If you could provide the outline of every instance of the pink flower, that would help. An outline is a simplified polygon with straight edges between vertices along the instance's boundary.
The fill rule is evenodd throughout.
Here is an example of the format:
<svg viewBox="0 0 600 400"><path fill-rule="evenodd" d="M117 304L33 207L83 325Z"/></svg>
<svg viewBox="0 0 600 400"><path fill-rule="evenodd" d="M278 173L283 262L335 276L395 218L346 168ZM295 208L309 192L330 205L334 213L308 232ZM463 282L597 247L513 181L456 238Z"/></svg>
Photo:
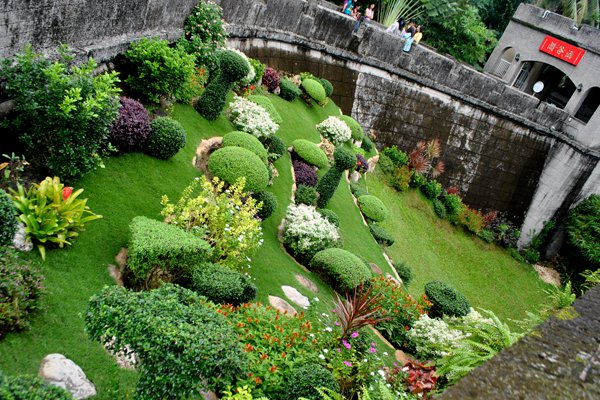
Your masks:
<svg viewBox="0 0 600 400"><path fill-rule="evenodd" d="M348 361L343 361L344 364L349 367L352 367L352 363Z"/></svg>
<svg viewBox="0 0 600 400"><path fill-rule="evenodd" d="M351 347L351 345L344 339L343 338L342 343L344 346L345 347L348 349L352 348Z"/></svg>
<svg viewBox="0 0 600 400"><path fill-rule="evenodd" d="M73 187L64 187L62 191L63 201L66 201L72 193L73 191Z"/></svg>
<svg viewBox="0 0 600 400"><path fill-rule="evenodd" d="M371 353L375 353L376 351L377 350L373 347L371 347L370 350Z"/></svg>
<svg viewBox="0 0 600 400"><path fill-rule="evenodd" d="M340 326L340 323L337 321L336 321L333 323L337 326Z"/></svg>
<svg viewBox="0 0 600 400"><path fill-rule="evenodd" d="M357 338L359 335L360 334L356 331L352 333L351 336L353 338Z"/></svg>

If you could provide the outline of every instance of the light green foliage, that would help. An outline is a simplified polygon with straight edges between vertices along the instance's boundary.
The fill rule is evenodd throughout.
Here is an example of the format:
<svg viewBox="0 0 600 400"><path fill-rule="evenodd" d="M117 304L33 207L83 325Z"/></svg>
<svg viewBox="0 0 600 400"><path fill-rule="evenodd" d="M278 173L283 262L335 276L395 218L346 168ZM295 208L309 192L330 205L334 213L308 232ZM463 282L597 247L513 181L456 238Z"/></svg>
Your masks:
<svg viewBox="0 0 600 400"><path fill-rule="evenodd" d="M302 80L302 84L301 85L304 90L307 94L319 104L323 104L327 98L325 90L320 82L314 79L307 78Z"/></svg>
<svg viewBox="0 0 600 400"><path fill-rule="evenodd" d="M352 139L358 141L362 140L364 136L364 130L360 124L353 118L347 115L343 115L338 117L340 119L348 125L348 126L351 130Z"/></svg>
<svg viewBox="0 0 600 400"><path fill-rule="evenodd" d="M417 19L423 14L424 10L419 0L388 0L383 2L381 12L379 16L379 20L384 26L389 27L396 21L400 20L401 17L407 21L411 19Z"/></svg>
<svg viewBox="0 0 600 400"><path fill-rule="evenodd" d="M169 117L158 117L150 122L151 131L147 139L144 150L148 154L154 157L165 160L174 156L181 149L186 145L186 133L179 122Z"/></svg>
<svg viewBox="0 0 600 400"><path fill-rule="evenodd" d="M433 200L438 198L442 192L442 185L438 182L435 180L430 180L420 187L420 189L426 197Z"/></svg>
<svg viewBox="0 0 600 400"><path fill-rule="evenodd" d="M253 192L262 191L267 187L269 180L269 174L264 162L253 152L244 148L238 147L224 147L211 154L208 161L208 169L213 175L226 182L230 183L234 183L240 178L245 178L245 190Z"/></svg>
<svg viewBox="0 0 600 400"><path fill-rule="evenodd" d="M255 71L255 79L250 83L256 84L260 84L261 81L266 68L266 64L264 64L258 60L253 58L249 58L249 61Z"/></svg>
<svg viewBox="0 0 600 400"><path fill-rule="evenodd" d="M130 225L130 235L127 261L127 265L143 288L148 289L158 287L164 282L173 282L192 270L198 265L206 261L210 257L212 250L208 242L200 238L171 225L142 216L138 216L133 219Z"/></svg>
<svg viewBox="0 0 600 400"><path fill-rule="evenodd" d="M245 132L239 131L233 131L223 136L222 147L236 146L244 148L251 151L263 160L266 164L268 155L267 151L261 142L254 136Z"/></svg>
<svg viewBox="0 0 600 400"><path fill-rule="evenodd" d="M200 389L220 390L235 381L237 377L246 375L246 361L236 336L226 319L206 304L206 299L190 290L170 284L164 284L160 288L147 292L131 292L119 286L105 287L99 294L92 297L85 315L85 329L92 339L107 345L110 350L120 351L127 346L140 359L136 366L139 376L135 398L145 400L172 398L194 398Z"/></svg>
<svg viewBox="0 0 600 400"><path fill-rule="evenodd" d="M198 178L184 190L177 203L171 204L167 196L162 197L161 203L164 207L161 214L167 218L167 222L187 231L191 232L209 242L213 248L212 261L224 265L234 268L238 268L247 262L247 258L262 244L262 233L260 222L254 217L258 210L256 201L244 191L244 178L239 179L226 190L223 182L215 177L211 183L203 176Z"/></svg>
<svg viewBox="0 0 600 400"><path fill-rule="evenodd" d="M567 217L566 227L568 242L577 249L587 262L593 266L600 265L600 195L594 194L583 201L570 211Z"/></svg>
<svg viewBox="0 0 600 400"><path fill-rule="evenodd" d="M132 43L129 50L124 55L131 65L133 72L125 81L132 89L152 102L158 103L161 97L173 97L182 101L190 101L182 96L183 90L188 85L195 73L194 57L187 54L183 48L178 46L174 48L170 47L168 41L160 39L153 39L144 38Z"/></svg>
<svg viewBox="0 0 600 400"><path fill-rule="evenodd" d="M455 222L463 207L462 199L458 195L454 194L447 194L442 200L446 209L447 217L449 219Z"/></svg>
<svg viewBox="0 0 600 400"><path fill-rule="evenodd" d="M281 124L283 121L281 116L268 97L260 95L248 95L248 100L252 101L252 102L261 106L268 112L272 120L277 124Z"/></svg>
<svg viewBox="0 0 600 400"><path fill-rule="evenodd" d="M594 271L588 269L581 273L581 275L585 280L583 286L588 289L594 286L599 283L600 283L600 269L598 269Z"/></svg>
<svg viewBox="0 0 600 400"><path fill-rule="evenodd" d="M38 376L6 376L0 370L0 399L9 400L72 400L73 398L66 390L48 383Z"/></svg>
<svg viewBox="0 0 600 400"><path fill-rule="evenodd" d="M572 285L570 281L567 281L562 288L557 287L553 285L548 289L545 290L550 300L551 305L545 307L545 312L551 312L555 310L559 310L567 307L571 305L576 299L576 295L572 291Z"/></svg>
<svg viewBox="0 0 600 400"><path fill-rule="evenodd" d="M309 164L313 165L319 168L324 168L328 166L329 162L325 153L318 145L308 140L304 139L296 139L291 143L295 153L302 159Z"/></svg>
<svg viewBox="0 0 600 400"><path fill-rule="evenodd" d="M247 385L243 385L245 386L238 387L232 392L229 386L223 393L223 397L220 398L223 400L270 400L265 397L253 397L252 393L252 389L250 389Z"/></svg>
<svg viewBox="0 0 600 400"><path fill-rule="evenodd" d="M11 191L15 205L19 212L18 220L25 225L25 231L36 243L41 255L45 260L45 248L47 244L57 245L61 248L66 245L70 245L72 240L77 237L87 223L103 217L93 213L87 205L87 199L77 199L84 189L79 189L75 191L71 188L64 186L57 177L53 178L48 177L39 184L34 184L26 191L19 183L17 191Z"/></svg>
<svg viewBox="0 0 600 400"><path fill-rule="evenodd" d="M600 27L600 0L538 0L534 3L540 7L553 11L568 17L576 21L577 25L580 26L584 23L589 24L597 28Z"/></svg>
<svg viewBox="0 0 600 400"><path fill-rule="evenodd" d="M377 222L382 222L387 218L389 214L389 210L381 200L375 196L371 195L364 195L358 198L358 204L362 212L367 219Z"/></svg>
<svg viewBox="0 0 600 400"><path fill-rule="evenodd" d="M80 66L71 66L72 54L64 47L59 47L60 58L53 63L40 55L34 53L31 46L26 46L22 53L4 60L0 69L0 75L6 79L5 94L15 100L14 119L3 120L3 125L20 133L19 140L24 144L28 160L34 168L58 176L65 181L74 181L86 173L102 165L100 157L108 136L108 129L118 116L119 98L120 89L116 85L119 81L116 72L93 75L97 65L91 57L88 62Z"/></svg>
<svg viewBox="0 0 600 400"><path fill-rule="evenodd" d="M370 270L360 258L346 250L337 248L330 248L317 252L310 262L311 268L324 274L331 283L334 288L342 292L351 291L362 283L366 282L370 279L372 275Z"/></svg>

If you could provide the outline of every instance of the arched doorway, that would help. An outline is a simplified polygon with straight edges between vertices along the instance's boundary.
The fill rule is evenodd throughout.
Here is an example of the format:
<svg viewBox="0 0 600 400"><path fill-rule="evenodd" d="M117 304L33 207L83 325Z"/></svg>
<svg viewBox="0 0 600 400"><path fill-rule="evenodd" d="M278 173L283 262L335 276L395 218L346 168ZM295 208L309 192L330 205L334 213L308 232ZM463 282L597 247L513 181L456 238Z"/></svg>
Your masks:
<svg viewBox="0 0 600 400"><path fill-rule="evenodd" d="M574 117L584 123L588 123L600 105L600 87L593 87L588 93L578 110Z"/></svg>
<svg viewBox="0 0 600 400"><path fill-rule="evenodd" d="M544 83L544 87L542 91L534 96L547 103L552 104L561 109L563 109L566 105L576 89L574 82L563 72L554 66L541 62L529 61L525 61L522 65L521 69L513 85L520 90L533 95L533 85L539 81Z"/></svg>
<svg viewBox="0 0 600 400"><path fill-rule="evenodd" d="M503 51L502 55L497 64L494 70L493 74L502 79L503 79L506 73L512 64L515 59L516 52L514 48L508 47Z"/></svg>

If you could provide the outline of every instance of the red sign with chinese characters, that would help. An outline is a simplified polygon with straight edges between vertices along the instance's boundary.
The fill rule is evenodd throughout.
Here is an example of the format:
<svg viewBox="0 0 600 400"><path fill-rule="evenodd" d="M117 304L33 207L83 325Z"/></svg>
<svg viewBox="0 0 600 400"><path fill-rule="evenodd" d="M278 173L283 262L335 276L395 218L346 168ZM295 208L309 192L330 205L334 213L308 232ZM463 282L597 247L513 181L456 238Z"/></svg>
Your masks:
<svg viewBox="0 0 600 400"><path fill-rule="evenodd" d="M569 63L573 65L577 65L580 61L585 53L585 50L582 49L550 36L546 36L541 45L539 50Z"/></svg>

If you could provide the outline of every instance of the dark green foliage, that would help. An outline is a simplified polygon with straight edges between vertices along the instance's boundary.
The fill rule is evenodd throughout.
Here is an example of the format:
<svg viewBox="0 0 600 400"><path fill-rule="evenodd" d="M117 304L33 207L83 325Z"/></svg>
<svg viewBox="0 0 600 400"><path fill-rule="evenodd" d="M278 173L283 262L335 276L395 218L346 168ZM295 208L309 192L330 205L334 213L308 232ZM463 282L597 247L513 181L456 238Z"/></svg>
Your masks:
<svg viewBox="0 0 600 400"><path fill-rule="evenodd" d="M145 152L154 157L165 160L172 157L181 149L186 145L186 135L185 131L179 122L169 117L158 117L150 122L151 130L146 143Z"/></svg>
<svg viewBox="0 0 600 400"><path fill-rule="evenodd" d="M87 63L77 67L71 66L72 56L64 47L59 47L60 58L54 63L38 54L33 53L31 46L27 46L22 53L18 53L14 58L8 58L3 61L0 68L0 75L4 81L3 87L4 96L15 99L14 118L0 121L5 128L19 133L19 140L24 145L26 158L31 164L33 168L51 176L59 176L62 181L73 182L101 164L101 156L107 140L109 127L117 117L119 103L116 73L94 74L97 65L91 58Z"/></svg>
<svg viewBox="0 0 600 400"><path fill-rule="evenodd" d="M352 193L356 198L360 197L364 195L368 195L368 189L355 182L350 182L350 189Z"/></svg>
<svg viewBox="0 0 600 400"><path fill-rule="evenodd" d="M476 235L478 236L486 242L488 243L492 243L495 241L495 237L493 232L487 229L483 229ZM445 213L445 208L444 211Z"/></svg>
<svg viewBox="0 0 600 400"><path fill-rule="evenodd" d="M508 253L510 254L512 258L521 263L525 263L526 262L525 258L521 255L517 249L513 247L509 247L511 248L508 248Z"/></svg>
<svg viewBox="0 0 600 400"><path fill-rule="evenodd" d="M258 156L249 150L239 147L224 147L212 153L208 161L208 169L213 175L218 177L222 180L231 184L235 183L240 177L246 177L245 190L252 192L262 191L267 187L269 180L269 174L267 168L264 163Z"/></svg>
<svg viewBox="0 0 600 400"><path fill-rule="evenodd" d="M334 165L320 178L317 184L316 189L319 196L317 200L317 207L322 208L326 207L336 190L342 177L343 171L339 169Z"/></svg>
<svg viewBox="0 0 600 400"><path fill-rule="evenodd" d="M399 150L397 146L391 146L384 148L381 152L381 154L384 155L390 159L395 167L405 166L409 164L409 158L407 154L403 151Z"/></svg>
<svg viewBox="0 0 600 400"><path fill-rule="evenodd" d="M529 247L523 249L522 254L523 258L530 264L534 264L538 262L540 258L540 252L536 249Z"/></svg>
<svg viewBox="0 0 600 400"><path fill-rule="evenodd" d="M135 100L127 97L120 97L121 106L119 110L119 118L110 126L109 137L110 143L123 153L133 151L138 151L142 150L149 134L151 130L150 123L147 111L142 104Z"/></svg>
<svg viewBox="0 0 600 400"><path fill-rule="evenodd" d="M387 175L391 175L396 171L399 169L394 164L392 160L384 154L380 152L380 156L377 165L382 172Z"/></svg>
<svg viewBox="0 0 600 400"><path fill-rule="evenodd" d="M219 52L219 76L227 82L232 84L243 78L249 73L249 69L248 65L242 56L234 51L230 50L224 50Z"/></svg>
<svg viewBox="0 0 600 400"><path fill-rule="evenodd" d="M347 115L343 115L338 117L340 119L347 124L350 129L351 129L352 135L352 139L358 141L362 140L365 136L364 134L364 130L360 124L353 118ZM365 149L365 151L371 151L366 149Z"/></svg>
<svg viewBox="0 0 600 400"><path fill-rule="evenodd" d="M209 243L175 226L141 216L133 218L130 227L129 251L127 261L127 266L132 272L138 284L145 288L151 288L159 286L163 281L169 282L177 279L187 272L191 271L195 266L206 261L209 257L212 251Z"/></svg>
<svg viewBox="0 0 600 400"><path fill-rule="evenodd" d="M310 262L310 268L323 273L335 289L343 293L352 290L361 284L369 280L372 275L370 270L360 258L344 249L336 248L330 248L317 252Z"/></svg>
<svg viewBox="0 0 600 400"><path fill-rule="evenodd" d="M358 204L364 216L369 220L377 222L380 222L385 220L389 214L389 211L385 205L380 199L375 196L371 195L364 195L358 198Z"/></svg>
<svg viewBox="0 0 600 400"><path fill-rule="evenodd" d="M315 205L317 198L317 193L315 188L311 186L305 185L299 185L296 190L295 197L295 204Z"/></svg>
<svg viewBox="0 0 600 400"><path fill-rule="evenodd" d="M338 215L332 210L328 209L317 209L317 210L321 215L335 226L339 228L340 223L340 219Z"/></svg>
<svg viewBox="0 0 600 400"><path fill-rule="evenodd" d="M433 207L435 213L439 218L444 219L446 218L446 208L444 204L441 200L437 199L433 199L432 203Z"/></svg>
<svg viewBox="0 0 600 400"><path fill-rule="evenodd" d="M217 392L234 382L238 376L247 374L245 357L236 335L225 318L207 305L206 299L190 290L170 284L164 284L160 288L147 292L132 292L117 286L105 287L99 294L92 297L85 315L85 329L92 339L102 341L114 337L109 347L115 351L128 346L137 356L140 362L135 366L140 375L134 398L146 400L196 398L199 390L206 387Z"/></svg>
<svg viewBox="0 0 600 400"><path fill-rule="evenodd" d="M361 148L365 150L367 153L372 151L371 150L373 149L374 145L371 139L366 135L365 134L362 138Z"/></svg>
<svg viewBox="0 0 600 400"><path fill-rule="evenodd" d="M28 323L27 319L28 315L39 309L39 303L43 288L42 283L44 279L37 267L33 265L27 260L20 258L17 252L11 249L0 247L0 339L5 332L20 330L27 327Z"/></svg>
<svg viewBox="0 0 600 400"><path fill-rule="evenodd" d="M319 81L322 85L325 91L326 96L329 97L332 95L334 88L330 81L326 79L322 78L320 78Z"/></svg>
<svg viewBox="0 0 600 400"><path fill-rule="evenodd" d="M274 135L270 135L270 136L263 138L262 142L267 149L269 154L268 158L272 163L278 159L287 152L287 148L284 141L278 136Z"/></svg>
<svg viewBox="0 0 600 400"><path fill-rule="evenodd" d="M421 192L428 198L433 200L438 198L442 192L442 185L435 180L430 180L420 187Z"/></svg>
<svg viewBox="0 0 600 400"><path fill-rule="evenodd" d="M388 246L388 247L393 245L395 241L394 237L382 227L374 223L370 223L369 228L372 235L377 242L384 246Z"/></svg>
<svg viewBox="0 0 600 400"><path fill-rule="evenodd" d="M307 94L313 99L319 103L323 103L327 98L325 90L322 84L318 81L313 79L307 78L302 81L302 87Z"/></svg>
<svg viewBox="0 0 600 400"><path fill-rule="evenodd" d="M279 113L272 103L268 97L260 95L248 95L248 100L264 108L269 114L274 123L281 124L283 120Z"/></svg>
<svg viewBox="0 0 600 400"><path fill-rule="evenodd" d="M465 316L470 312L470 305L465 296L450 286L440 281L433 281L425 284L425 293L430 301L433 303L430 312L430 317L442 317L443 315L460 317Z"/></svg>
<svg viewBox="0 0 600 400"><path fill-rule="evenodd" d="M448 194L443 197L443 202L446 209L447 217L450 218L456 218L458 215L462 207L462 199L458 195L454 194Z"/></svg>
<svg viewBox="0 0 600 400"><path fill-rule="evenodd" d="M141 40L132 43L129 50L124 55L130 64L132 72L125 81L135 92L153 102L158 103L161 97L174 97L180 100L184 100L181 95L183 89L190 81L195 72L194 56L188 55L184 49L179 46L172 48L167 40L142 38Z"/></svg>
<svg viewBox="0 0 600 400"><path fill-rule="evenodd" d="M277 209L278 205L277 197L272 193L266 190L264 191L256 192L251 195L257 202L262 202L262 206L257 214L263 221L273 214L273 212Z"/></svg>
<svg viewBox="0 0 600 400"><path fill-rule="evenodd" d="M205 89L195 105L196 110L205 118L210 121L215 120L226 106L226 97L231 85L219 78L214 78Z"/></svg>
<svg viewBox="0 0 600 400"><path fill-rule="evenodd" d="M280 89L280 97L288 101L292 101L301 95L302 92L300 88L293 83L290 79L286 78L282 78L279 85Z"/></svg>
<svg viewBox="0 0 600 400"><path fill-rule="evenodd" d="M292 146L296 154L302 159L309 164L313 165L319 168L324 168L328 166L329 162L325 153L318 145L305 139L297 139L292 142Z"/></svg>
<svg viewBox="0 0 600 400"><path fill-rule="evenodd" d="M334 163L337 168L342 171L354 169L356 165L356 157L354 153L346 148L342 147L337 147L334 152Z"/></svg>
<svg viewBox="0 0 600 400"><path fill-rule="evenodd" d="M13 239L18 227L17 215L15 206L11 197L0 188L0 247L6 245L10 245L13 243Z"/></svg>
<svg viewBox="0 0 600 400"><path fill-rule="evenodd" d="M403 284L407 289L409 285L413 278L413 274L411 269L403 262L399 263L394 263L394 266L398 274L402 281Z"/></svg>
<svg viewBox="0 0 600 400"><path fill-rule="evenodd" d="M427 180L422 174L415 172L411 175L410 182L410 186L414 188L419 188L427 183Z"/></svg>
<svg viewBox="0 0 600 400"><path fill-rule="evenodd" d="M287 394L290 399L304 398L308 400L319 400L322 398L315 388L326 388L338 393L339 389L339 385L333 375L329 370L318 364L306 364L294 369L289 379Z"/></svg>
<svg viewBox="0 0 600 400"><path fill-rule="evenodd" d="M567 236L569 244L572 245L591 266L600 266L600 195L594 194L583 201L569 212L567 219L566 226Z"/></svg>
<svg viewBox="0 0 600 400"><path fill-rule="evenodd" d="M188 288L206 297L210 300L216 303L238 305L251 301L256 297L257 289L247 276L230 268L216 264L206 263L196 267L191 274Z"/></svg>
<svg viewBox="0 0 600 400"><path fill-rule="evenodd" d="M7 376L0 372L0 399L5 400L72 400L73 398L66 390L50 384L46 382L41 378L37 376Z"/></svg>
<svg viewBox="0 0 600 400"><path fill-rule="evenodd" d="M222 147L227 147L232 146L241 147L251 151L259 157L263 162L267 162L268 153L266 149L262 143L254 136L245 132L239 131L233 131L226 134L223 138Z"/></svg>

